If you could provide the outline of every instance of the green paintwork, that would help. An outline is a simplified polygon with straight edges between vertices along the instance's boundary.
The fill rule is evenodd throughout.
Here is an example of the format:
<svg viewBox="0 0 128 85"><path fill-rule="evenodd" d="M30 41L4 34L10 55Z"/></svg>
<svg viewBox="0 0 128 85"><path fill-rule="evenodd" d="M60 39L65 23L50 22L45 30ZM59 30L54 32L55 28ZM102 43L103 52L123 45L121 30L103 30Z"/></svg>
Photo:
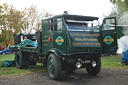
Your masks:
<svg viewBox="0 0 128 85"><path fill-rule="evenodd" d="M92 32L82 31L76 31L78 32L73 31L75 32L71 31L70 30L69 35L68 41L69 39L68 43L69 43L67 46L68 50L67 48L67 53L69 54L75 52L89 52L87 53L92 52L99 52L97 53L101 52L101 45L100 41L101 41L100 37L100 33L98 32L94 32L90 33Z"/></svg>
<svg viewBox="0 0 128 85"><path fill-rule="evenodd" d="M101 30L102 44L102 53L106 53L110 51L111 49L116 48L117 48L117 38L116 25L116 18L114 17L110 18L105 18L104 20L104 24L103 22ZM107 25L107 21L110 21L113 20L113 24L112 22L108 24Z"/></svg>
<svg viewBox="0 0 128 85"><path fill-rule="evenodd" d="M64 29L63 31L58 31L54 32L54 35L53 38L54 36L53 41L53 48L58 50L62 52L64 54L66 54L67 41L67 37L65 33L66 33ZM62 41L62 44L60 45L57 44L61 42L57 41L57 39L60 35L62 38L63 39L59 41Z"/></svg>
<svg viewBox="0 0 128 85"><path fill-rule="evenodd" d="M101 32L94 32L78 31L68 31L67 29L67 25L66 27L65 21L63 17L70 18L68 17L72 17L76 19L79 18L86 18L88 20L92 19L90 17L80 16L62 15L61 17L59 16L45 19L44 21L43 19L43 24L42 37L43 35L42 40L43 40L42 44L43 48L42 49L42 53L44 54L48 53L48 51L53 49L56 50L60 51L63 55L72 54L70 53L79 52L97 52L97 53L101 52L101 45L100 40L101 42L100 33ZM54 19L58 18L62 18L63 22L63 28L62 30L54 31L49 31L49 29L50 29L48 25L49 25L48 21L52 19L56 18ZM48 41L49 37L51 38L51 42ZM93 17L93 19L98 19L97 17ZM79 35L74 35L74 34L78 34ZM80 37L79 34L82 34ZM83 39L81 40L78 39Z"/></svg>
<svg viewBox="0 0 128 85"><path fill-rule="evenodd" d="M113 32L115 31L111 30L106 30L108 31L102 31L102 52L105 53L107 52L114 47L118 46L117 45L117 38L115 34ZM112 40L113 39L112 43L108 44L105 43L104 40L106 37L107 36L111 36ZM111 42L110 40L108 43Z"/></svg>
<svg viewBox="0 0 128 85"><path fill-rule="evenodd" d="M116 27L117 35L117 39L119 39L123 36L124 36L123 32L124 30L122 29L127 28L128 28L128 25L117 25Z"/></svg>
<svg viewBox="0 0 128 85"><path fill-rule="evenodd" d="M20 47L16 45L11 46L9 48L13 50L16 50L20 48L23 52L24 51L29 52L40 53L40 49L39 48L31 47Z"/></svg>
<svg viewBox="0 0 128 85"><path fill-rule="evenodd" d="M45 20L43 21L42 30L42 54L46 54L52 47L53 43L53 39L52 32L50 31L48 31L49 25L47 20ZM51 42L48 41L49 38L51 38Z"/></svg>
<svg viewBox="0 0 128 85"><path fill-rule="evenodd" d="M57 50L61 52L63 53L61 54L66 54L66 46L67 42L66 44L67 41L66 32L65 28L61 30L55 31L49 31L48 20L47 19L43 21L43 25L42 29L43 27L42 34L42 41L43 39L42 43L43 49L42 47L42 52L43 54L47 54L49 50L53 50L51 49ZM63 38L62 39L62 43L60 42L57 41L61 41L61 40L58 40L59 37ZM51 40L51 42L49 42L49 37ZM64 25L64 22L63 23Z"/></svg>
<svg viewBox="0 0 128 85"><path fill-rule="evenodd" d="M40 49L39 48L29 47L24 47L20 49L23 51L29 52L40 53Z"/></svg>
<svg viewBox="0 0 128 85"><path fill-rule="evenodd" d="M37 48L32 48L26 47L20 48L25 51L27 51L39 53L45 55L43 54L47 54L49 51L50 50L57 50L63 54L64 55L68 55L74 53L80 52L91 53L104 53L108 51L112 48L116 46L117 46L116 35L114 34L115 30L102 30L96 31L92 30L88 31L69 31L67 27L66 20L66 19L85 20L87 21L92 20L98 20L98 17L90 17L86 16L72 15L62 14L64 15L59 15L47 18L42 21L42 32L41 37L42 41L39 47ZM55 30L55 25L61 22L62 26L60 30ZM111 43L107 41L104 42L104 38L105 40L107 36L111 37L114 41L111 41ZM53 26L54 30L51 30L51 26ZM104 29L103 25L101 29ZM51 24L49 23L52 22ZM110 44L105 44L108 43ZM105 26L107 26L106 24Z"/></svg>

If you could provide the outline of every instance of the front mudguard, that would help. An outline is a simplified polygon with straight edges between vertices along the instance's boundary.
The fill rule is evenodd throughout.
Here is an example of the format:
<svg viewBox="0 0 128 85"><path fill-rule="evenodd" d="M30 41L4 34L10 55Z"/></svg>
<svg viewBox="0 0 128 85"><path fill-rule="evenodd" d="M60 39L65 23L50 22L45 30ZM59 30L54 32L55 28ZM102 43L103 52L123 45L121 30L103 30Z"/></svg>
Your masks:
<svg viewBox="0 0 128 85"><path fill-rule="evenodd" d="M60 61L64 60L64 55L58 50L54 49L52 50L48 50L50 51L46 54L45 58L44 63L43 63L45 67L47 66L47 62L48 56L52 53L54 53L56 56L57 57L61 60Z"/></svg>

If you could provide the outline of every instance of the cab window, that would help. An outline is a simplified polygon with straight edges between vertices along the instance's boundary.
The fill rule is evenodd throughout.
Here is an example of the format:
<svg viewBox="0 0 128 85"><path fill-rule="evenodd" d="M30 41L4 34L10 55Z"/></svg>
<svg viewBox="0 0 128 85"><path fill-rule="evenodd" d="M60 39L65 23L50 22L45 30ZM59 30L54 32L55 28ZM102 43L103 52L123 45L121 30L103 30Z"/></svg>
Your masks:
<svg viewBox="0 0 128 85"><path fill-rule="evenodd" d="M56 31L63 30L63 23L62 18L56 18L58 19L53 19L48 21L49 23L49 31Z"/></svg>
<svg viewBox="0 0 128 85"><path fill-rule="evenodd" d="M49 31L53 31L53 27L52 24L53 20L49 20L48 23L49 21Z"/></svg>
<svg viewBox="0 0 128 85"><path fill-rule="evenodd" d="M115 28L115 20L113 19L106 19L103 23L103 29L101 30L114 30Z"/></svg>
<svg viewBox="0 0 128 85"><path fill-rule="evenodd" d="M54 31L64 30L63 29L63 22L61 18L56 18L58 19L54 19L53 25Z"/></svg>
<svg viewBox="0 0 128 85"><path fill-rule="evenodd" d="M63 30L63 25L61 17L60 19L57 19L57 30Z"/></svg>

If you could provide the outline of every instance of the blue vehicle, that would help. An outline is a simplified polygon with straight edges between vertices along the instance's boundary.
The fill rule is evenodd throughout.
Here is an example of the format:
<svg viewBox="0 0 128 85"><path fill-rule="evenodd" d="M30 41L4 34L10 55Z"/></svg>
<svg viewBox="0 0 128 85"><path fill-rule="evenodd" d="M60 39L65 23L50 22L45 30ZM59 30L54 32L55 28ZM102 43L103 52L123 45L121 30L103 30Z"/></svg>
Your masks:
<svg viewBox="0 0 128 85"><path fill-rule="evenodd" d="M5 49L1 51L0 50L0 54L3 55L8 54L13 52L11 51L13 50L9 49L9 47Z"/></svg>

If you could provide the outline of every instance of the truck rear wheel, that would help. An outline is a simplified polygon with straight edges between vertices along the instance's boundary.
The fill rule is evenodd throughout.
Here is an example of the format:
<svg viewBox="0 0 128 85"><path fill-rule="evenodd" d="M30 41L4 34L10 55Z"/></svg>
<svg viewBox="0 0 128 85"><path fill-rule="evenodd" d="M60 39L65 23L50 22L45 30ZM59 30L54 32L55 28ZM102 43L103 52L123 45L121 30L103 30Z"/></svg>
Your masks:
<svg viewBox="0 0 128 85"><path fill-rule="evenodd" d="M22 69L27 68L29 63L28 56L26 56L24 52L18 51L15 53L15 60L16 66L18 69Z"/></svg>
<svg viewBox="0 0 128 85"><path fill-rule="evenodd" d="M22 54L24 61L24 68L28 68L29 62L29 57L27 52L22 52Z"/></svg>
<svg viewBox="0 0 128 85"><path fill-rule="evenodd" d="M86 69L88 73L88 74L92 75L96 75L100 72L101 66L101 62L100 57L98 57L94 59L91 63Z"/></svg>
<svg viewBox="0 0 128 85"><path fill-rule="evenodd" d="M23 69L24 67L24 60L22 55L20 51L17 51L15 54L15 59L16 67L19 69Z"/></svg>
<svg viewBox="0 0 128 85"><path fill-rule="evenodd" d="M61 63L57 56L55 54L51 53L48 57L47 63L48 71L50 78L56 80L61 78Z"/></svg>

